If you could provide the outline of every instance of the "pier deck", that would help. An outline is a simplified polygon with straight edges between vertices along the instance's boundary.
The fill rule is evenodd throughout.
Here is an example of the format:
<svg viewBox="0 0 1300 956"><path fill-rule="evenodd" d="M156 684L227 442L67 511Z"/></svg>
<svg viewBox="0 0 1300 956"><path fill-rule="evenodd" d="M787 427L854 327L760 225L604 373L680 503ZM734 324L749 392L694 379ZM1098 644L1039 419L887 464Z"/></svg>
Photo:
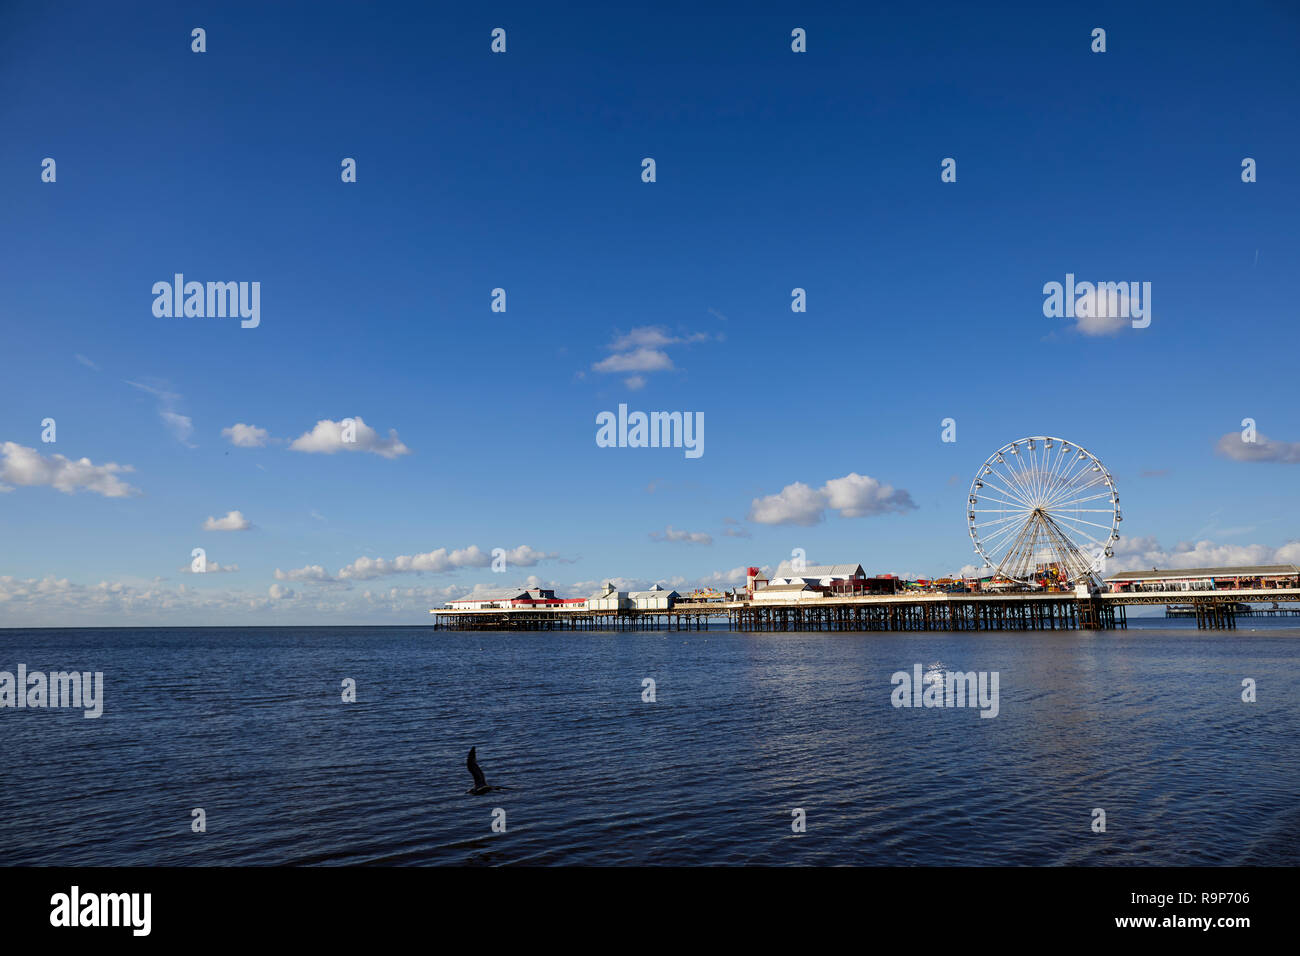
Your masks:
<svg viewBox="0 0 1300 956"><path fill-rule="evenodd" d="M724 620L731 631L1041 630L1126 627L1123 609L1095 600L1081 601L1072 594L930 594L845 597L786 603L769 602L679 603L668 610L579 610L557 609L517 610L494 609L472 610L433 609L438 628L451 629L532 630L696 630Z"/></svg>
<svg viewBox="0 0 1300 956"><path fill-rule="evenodd" d="M1237 589L1229 591L1101 593L1085 599L1067 592L929 593L825 598L785 603L766 601L715 603L680 602L670 609L643 610L499 609L465 610L433 609L436 628L452 630L699 630L724 621L729 630L745 632L784 631L987 631L1127 628L1126 606L1176 603L1190 606L1199 628L1235 629L1239 603L1300 602L1300 589Z"/></svg>

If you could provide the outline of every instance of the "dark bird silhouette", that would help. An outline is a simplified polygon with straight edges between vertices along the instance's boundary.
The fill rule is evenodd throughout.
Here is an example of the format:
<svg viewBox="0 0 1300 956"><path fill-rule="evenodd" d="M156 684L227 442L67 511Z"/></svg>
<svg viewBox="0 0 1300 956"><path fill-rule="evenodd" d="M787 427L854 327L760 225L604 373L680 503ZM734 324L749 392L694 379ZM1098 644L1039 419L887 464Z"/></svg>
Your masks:
<svg viewBox="0 0 1300 956"><path fill-rule="evenodd" d="M474 780L474 785L466 792L474 795L482 795L494 789L487 784L483 772L476 759L476 747L471 747L467 757L466 765Z"/></svg>

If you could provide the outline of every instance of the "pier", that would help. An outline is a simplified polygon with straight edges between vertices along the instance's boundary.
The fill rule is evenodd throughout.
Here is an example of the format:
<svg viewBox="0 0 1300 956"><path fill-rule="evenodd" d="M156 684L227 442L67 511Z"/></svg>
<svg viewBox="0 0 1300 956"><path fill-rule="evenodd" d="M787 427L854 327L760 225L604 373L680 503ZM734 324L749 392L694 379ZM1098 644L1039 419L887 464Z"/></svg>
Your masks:
<svg viewBox="0 0 1300 956"><path fill-rule="evenodd" d="M820 600L707 603L680 602L667 609L592 610L559 608L531 609L432 610L436 628L450 630L579 630L602 631L653 630L701 630L724 622L728 630L742 632L851 631L980 631L1109 630L1127 628L1127 606L1172 604L1175 600L1187 610L1173 616L1195 617L1198 629L1235 629L1237 616L1300 616L1300 608L1281 607L1281 603L1300 603L1300 588L1239 589L1227 592L1149 591L1133 593L1094 593L1085 598L1068 592L956 593L928 593L875 596L829 597ZM1278 605L1271 608L1250 609L1250 601Z"/></svg>
<svg viewBox="0 0 1300 956"><path fill-rule="evenodd" d="M434 610L436 628L453 630L701 630L716 622L738 632L857 631L979 631L1089 629L1126 628L1127 622L1123 606L1094 598L1082 599L1068 593L988 595L931 593L910 595L861 596L786 603L742 601L704 604L679 603L668 609L571 610L567 609L512 610Z"/></svg>
<svg viewBox="0 0 1300 956"><path fill-rule="evenodd" d="M510 589L453 602L433 611L435 628L451 630L578 630L601 631L654 630L704 630L717 624L737 632L864 631L1018 631L1126 629L1128 606L1164 605L1166 617L1195 617L1198 629L1235 630L1237 616L1300 616L1300 566L1286 565L1129 572L1109 576L1100 589L1095 582L1072 588L1015 586L974 590L964 587L918 589L890 576L867 577L859 565L809 566L796 573L783 564L770 587L757 568L750 568L746 586L722 594L698 592L686 598L660 587L638 592L619 592L609 584L588 599L561 599L545 589ZM791 574L807 574L817 585ZM1251 604L1271 604L1256 610Z"/></svg>

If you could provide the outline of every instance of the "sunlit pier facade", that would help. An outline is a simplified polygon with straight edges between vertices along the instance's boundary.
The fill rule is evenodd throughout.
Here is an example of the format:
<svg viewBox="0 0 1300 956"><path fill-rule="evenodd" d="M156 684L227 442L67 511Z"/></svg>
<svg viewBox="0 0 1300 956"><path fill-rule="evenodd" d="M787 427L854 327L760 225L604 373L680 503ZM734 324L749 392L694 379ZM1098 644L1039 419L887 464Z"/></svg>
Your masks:
<svg viewBox="0 0 1300 956"><path fill-rule="evenodd" d="M1200 628L1233 629L1241 606L1256 603L1300 605L1300 569L1291 564L1253 567L1188 569L1176 571L1124 572L1107 577L1101 590L1081 585L1072 593L1033 591L1002 593L948 593L940 592L839 595L832 586L814 599L805 590L787 600L752 600L752 592L738 588L725 601L659 600L652 606L628 606L621 599L571 602L558 599L546 605L519 603L491 607L491 602L456 602L458 606L431 610L437 628L456 630L698 630L717 624L738 631L980 631L1126 628L1128 605L1178 604L1188 609Z"/></svg>
<svg viewBox="0 0 1300 956"><path fill-rule="evenodd" d="M738 631L1042 630L1125 627L1126 623L1122 608L1065 594L957 595L939 593L914 595L831 597L816 601L735 601L723 603L680 602L667 609L646 610L492 609L432 609L436 627L454 630L697 630L719 623Z"/></svg>

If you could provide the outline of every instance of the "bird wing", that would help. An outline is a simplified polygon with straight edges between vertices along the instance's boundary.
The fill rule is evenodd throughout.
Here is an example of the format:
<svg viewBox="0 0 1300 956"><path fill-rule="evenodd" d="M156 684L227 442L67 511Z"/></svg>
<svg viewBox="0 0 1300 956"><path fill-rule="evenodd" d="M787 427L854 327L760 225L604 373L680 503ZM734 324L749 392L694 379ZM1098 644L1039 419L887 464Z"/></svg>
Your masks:
<svg viewBox="0 0 1300 956"><path fill-rule="evenodd" d="M476 761L471 758L467 762L467 767L473 777L476 787L481 787L486 786L486 781L483 773Z"/></svg>

